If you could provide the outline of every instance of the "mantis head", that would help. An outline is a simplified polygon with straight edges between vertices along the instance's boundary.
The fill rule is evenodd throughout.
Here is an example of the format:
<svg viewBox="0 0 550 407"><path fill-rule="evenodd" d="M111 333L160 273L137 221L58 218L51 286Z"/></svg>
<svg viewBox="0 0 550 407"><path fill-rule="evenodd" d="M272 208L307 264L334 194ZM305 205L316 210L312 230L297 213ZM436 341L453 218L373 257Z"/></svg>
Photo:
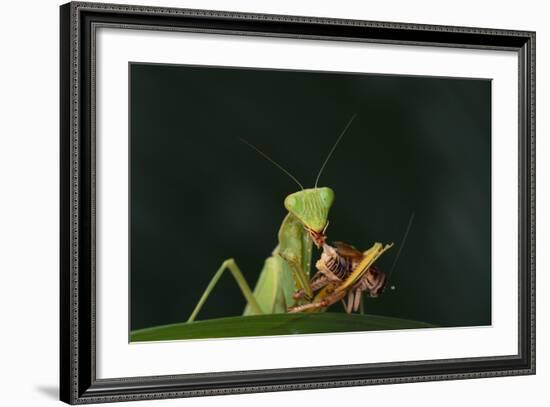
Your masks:
<svg viewBox="0 0 550 407"><path fill-rule="evenodd" d="M317 247L321 247L326 239L325 231L328 226L328 214L334 200L334 194L333 190L327 187L305 189L291 194L286 197L284 201L285 208L297 218L303 225L305 229L309 232L312 239Z"/></svg>
<svg viewBox="0 0 550 407"><path fill-rule="evenodd" d="M340 141L355 118L357 114L354 114L349 121L337 139L324 161L319 171L313 188L306 189L293 175L267 155L256 147L245 140L240 139L246 144L257 152L291 178L302 190L291 194L286 197L284 203L286 209L298 219L309 233L314 243L319 248L324 244L326 237L325 233L328 226L328 214L334 200L334 194L333 190L327 187L317 187L321 175L326 165Z"/></svg>

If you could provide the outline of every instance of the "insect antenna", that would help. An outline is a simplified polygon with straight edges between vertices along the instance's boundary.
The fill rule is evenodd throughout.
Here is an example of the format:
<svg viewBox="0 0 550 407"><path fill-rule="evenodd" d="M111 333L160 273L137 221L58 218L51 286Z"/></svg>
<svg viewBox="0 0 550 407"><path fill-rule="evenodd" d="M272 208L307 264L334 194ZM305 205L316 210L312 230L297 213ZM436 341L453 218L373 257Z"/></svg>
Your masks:
<svg viewBox="0 0 550 407"><path fill-rule="evenodd" d="M275 161L266 154L243 138L240 138L241 143L242 142L254 150L282 171L287 175L303 190L304 190L304 188L302 184L288 171Z"/></svg>
<svg viewBox="0 0 550 407"><path fill-rule="evenodd" d="M317 177L315 181L315 188L317 188L318 182L323 171L331 156L335 150L340 141L343 137L346 132L357 115L357 113L355 113L348 122L331 149L321 167L318 173Z"/></svg>
<svg viewBox="0 0 550 407"><path fill-rule="evenodd" d="M413 211L412 211L403 237L400 244L398 251L394 259L394 261L389 272L387 276L387 280L390 281L392 274L395 269L403 248L409 233L415 216L415 212ZM392 288L393 290L393 285Z"/></svg>

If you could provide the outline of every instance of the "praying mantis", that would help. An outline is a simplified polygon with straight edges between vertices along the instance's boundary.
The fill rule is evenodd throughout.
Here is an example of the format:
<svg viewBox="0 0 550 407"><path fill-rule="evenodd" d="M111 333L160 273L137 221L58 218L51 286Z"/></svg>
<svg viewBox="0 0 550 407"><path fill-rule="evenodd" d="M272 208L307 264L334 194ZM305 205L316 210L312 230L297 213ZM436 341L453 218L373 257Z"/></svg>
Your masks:
<svg viewBox="0 0 550 407"><path fill-rule="evenodd" d="M295 312L316 312L324 310L337 301L343 300L347 293L359 289L362 281L366 281L372 265L385 251L391 248L393 244L384 245L376 242L368 251L355 253L357 260L338 281L329 278L320 286L310 279L310 273L313 245L326 251L329 246L325 244L329 212L334 201L334 191L328 187L317 187L320 176L338 144L356 117L355 113L343 129L324 161L318 174L313 188L306 188L290 173L264 153L246 141L242 141L280 169L297 183L301 190L290 194L284 199L284 206L288 212L284 218L278 232L278 243L265 262L253 291L251 289L234 259L230 258L224 261L214 275L187 321L193 322L221 277L228 270L235 280L247 302L243 312L244 316L252 315ZM350 297L348 302L354 305L358 300ZM353 308L346 305L346 310Z"/></svg>

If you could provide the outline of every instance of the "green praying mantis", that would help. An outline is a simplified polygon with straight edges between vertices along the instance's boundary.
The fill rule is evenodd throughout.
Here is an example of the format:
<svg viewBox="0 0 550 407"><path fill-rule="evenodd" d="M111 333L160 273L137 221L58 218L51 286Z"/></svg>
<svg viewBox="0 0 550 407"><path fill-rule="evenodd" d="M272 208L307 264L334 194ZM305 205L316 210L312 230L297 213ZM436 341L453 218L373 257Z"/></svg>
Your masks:
<svg viewBox="0 0 550 407"><path fill-rule="evenodd" d="M311 281L310 274L313 245L327 253L334 248L325 244L329 212L334 201L334 192L330 187L317 187L321 175L336 147L355 119L356 113L347 123L329 152L319 171L313 188L306 188L289 172L257 148L243 140L248 145L294 180L301 189L287 196L283 201L287 212L278 232L278 244L266 260L253 291L245 279L235 260L231 258L224 261L214 275L187 321L193 322L221 277L228 270L234 278L247 302L243 312L244 316L252 315L295 312L314 312L323 310L337 301L343 300L349 292L349 304L358 303L361 289L366 290L372 279L382 275L371 265L393 244L383 245L378 242L362 254L351 246L343 247L341 251L327 259L351 265L343 275L337 276L327 267L317 265L319 271ZM357 297L353 296L353 291L357 291ZM383 288L378 283L377 290ZM320 291L314 295L314 289ZM347 257L350 250L354 252ZM371 296L379 295L377 291ZM346 310L354 308L346 306ZM324 280L321 284L315 283Z"/></svg>

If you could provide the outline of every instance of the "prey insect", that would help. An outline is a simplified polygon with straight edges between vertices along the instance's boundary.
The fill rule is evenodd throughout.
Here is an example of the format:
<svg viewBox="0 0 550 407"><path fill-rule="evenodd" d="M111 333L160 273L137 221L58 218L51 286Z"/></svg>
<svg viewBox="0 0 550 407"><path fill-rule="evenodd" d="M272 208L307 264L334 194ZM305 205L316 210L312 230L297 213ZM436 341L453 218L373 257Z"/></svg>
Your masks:
<svg viewBox="0 0 550 407"><path fill-rule="evenodd" d="M391 248L393 244L383 245L377 242L369 249L363 253L347 243L335 242L333 247L324 242L321 257L316 263L317 272L310 281L310 287L312 291L317 293L311 302L289 308L289 312L315 312L324 310L341 300L347 313L356 312L361 307L362 314L363 295L376 299L386 288L391 275L394 270L411 227L414 217L414 211L411 215L397 254L389 273L387 274L380 270L374 263L385 251ZM300 299L306 293L302 290L297 290L294 295L294 299Z"/></svg>
<svg viewBox="0 0 550 407"><path fill-rule="evenodd" d="M391 248L394 244L389 244L384 246L380 243L376 243L369 250L362 252L351 246L341 242L336 242L334 247L324 243L321 257L316 264L318 271L311 280L310 284L311 290L318 293L310 303L296 306L289 308L289 312L319 311L325 309L342 300L347 313L358 310L363 293L371 297L377 297L385 287L386 281L386 275L373 264L385 251ZM293 297L297 299L303 295L304 291L298 290ZM345 299L347 296L347 304Z"/></svg>
<svg viewBox="0 0 550 407"><path fill-rule="evenodd" d="M284 206L288 212L283 221L278 232L278 244L266 260L253 292L250 288L235 260L231 258L224 261L214 275L189 318L188 322L194 321L207 299L226 270L230 271L247 302L242 315L285 313L289 307L310 301L313 295L309 281L313 243L320 248L325 243L329 212L334 200L334 191L330 188L317 186L321 175L336 147L356 117L355 114L347 123L326 157L317 175L314 187L305 189L299 181L286 170L260 150L245 141L248 145L294 180L302 190L286 196ZM303 290L303 297L297 300L293 296L296 290Z"/></svg>

